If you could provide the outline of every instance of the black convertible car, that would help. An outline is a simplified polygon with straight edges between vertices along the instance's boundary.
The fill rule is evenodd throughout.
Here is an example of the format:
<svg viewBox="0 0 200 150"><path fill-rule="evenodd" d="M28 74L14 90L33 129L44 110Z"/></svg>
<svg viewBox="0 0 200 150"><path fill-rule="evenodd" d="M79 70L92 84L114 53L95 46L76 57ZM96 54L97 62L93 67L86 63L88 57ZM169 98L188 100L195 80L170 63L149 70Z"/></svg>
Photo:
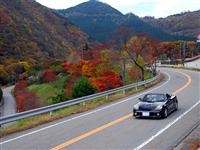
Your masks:
<svg viewBox="0 0 200 150"><path fill-rule="evenodd" d="M138 117L150 117L165 118L169 115L168 114L176 110L178 110L178 101L176 96L167 94L154 93L145 94L143 98L139 98L139 100L141 101L134 105L133 112L133 116Z"/></svg>

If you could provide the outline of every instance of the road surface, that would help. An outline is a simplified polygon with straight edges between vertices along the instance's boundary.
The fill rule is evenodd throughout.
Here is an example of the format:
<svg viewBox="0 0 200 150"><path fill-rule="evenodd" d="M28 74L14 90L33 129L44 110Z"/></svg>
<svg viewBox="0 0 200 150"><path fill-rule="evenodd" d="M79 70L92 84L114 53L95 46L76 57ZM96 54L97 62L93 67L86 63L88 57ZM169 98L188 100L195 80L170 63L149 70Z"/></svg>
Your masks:
<svg viewBox="0 0 200 150"><path fill-rule="evenodd" d="M12 94L12 89L13 91L14 86L10 86L2 89L3 91L3 105L0 107L2 108L1 112L1 116L5 116L10 115L16 113L16 106L15 99Z"/></svg>
<svg viewBox="0 0 200 150"><path fill-rule="evenodd" d="M78 114L59 120L46 124L37 127L26 131L14 134L1 138L0 146L2 150L33 150L43 150L50 149L54 150L63 149L73 149L77 150L82 149L134 149L141 149L168 150L172 149L183 136L189 130L200 120L200 73L196 72L177 69L161 69L162 72L166 74L166 79L152 88L132 96L127 97L118 101L84 113ZM142 97L146 92L162 92L173 93L177 95L179 102L179 110L171 114L165 119L136 119L132 117L132 113L133 105L138 102L138 97Z"/></svg>

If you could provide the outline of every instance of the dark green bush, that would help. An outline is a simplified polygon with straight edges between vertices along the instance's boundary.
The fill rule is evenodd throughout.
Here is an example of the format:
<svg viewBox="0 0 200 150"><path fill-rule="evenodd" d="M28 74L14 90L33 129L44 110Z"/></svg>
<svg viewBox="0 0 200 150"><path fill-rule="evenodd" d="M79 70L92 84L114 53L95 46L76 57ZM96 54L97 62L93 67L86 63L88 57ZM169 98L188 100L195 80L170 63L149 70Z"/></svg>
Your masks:
<svg viewBox="0 0 200 150"><path fill-rule="evenodd" d="M95 90L92 86L89 81L86 77L82 77L73 85L72 90L72 97L75 98L86 96L92 94L96 93L95 92Z"/></svg>
<svg viewBox="0 0 200 150"><path fill-rule="evenodd" d="M51 103L54 104L66 101L69 99L66 95L66 92L63 88L61 91L57 93L57 95L50 98L51 99Z"/></svg>

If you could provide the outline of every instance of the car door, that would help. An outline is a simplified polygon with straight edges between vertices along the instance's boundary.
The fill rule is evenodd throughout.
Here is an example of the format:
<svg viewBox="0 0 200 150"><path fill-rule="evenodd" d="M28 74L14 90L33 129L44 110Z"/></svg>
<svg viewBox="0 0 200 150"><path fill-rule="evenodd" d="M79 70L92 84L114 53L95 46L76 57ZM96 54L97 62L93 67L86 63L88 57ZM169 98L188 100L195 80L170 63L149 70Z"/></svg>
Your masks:
<svg viewBox="0 0 200 150"><path fill-rule="evenodd" d="M169 112L173 111L174 107L174 105L173 98L172 100L170 96L167 100L167 107Z"/></svg>

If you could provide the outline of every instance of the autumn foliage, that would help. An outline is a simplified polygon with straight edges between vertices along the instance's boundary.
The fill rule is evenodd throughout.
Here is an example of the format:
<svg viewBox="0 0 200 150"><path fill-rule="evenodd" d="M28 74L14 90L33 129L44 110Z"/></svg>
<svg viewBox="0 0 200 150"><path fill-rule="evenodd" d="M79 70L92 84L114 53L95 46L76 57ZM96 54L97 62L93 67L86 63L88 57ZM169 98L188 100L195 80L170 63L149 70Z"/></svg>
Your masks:
<svg viewBox="0 0 200 150"><path fill-rule="evenodd" d="M123 85L122 81L120 77L117 73L113 71L108 69L106 69L102 70L100 73L99 71L98 77L94 78L91 78L91 82L94 87L99 91L103 91L108 90L110 89L119 87Z"/></svg>
<svg viewBox="0 0 200 150"><path fill-rule="evenodd" d="M140 80L142 75L140 71L139 70L134 68L130 68L128 71L128 75L130 83L131 82L133 82L138 80L139 81Z"/></svg>
<svg viewBox="0 0 200 150"><path fill-rule="evenodd" d="M20 112L36 108L38 107L37 100L36 101L37 97L35 94L35 93L29 91L27 87L28 85L27 81L25 80L19 80L16 84L14 90L14 94L16 99L17 107L17 112Z"/></svg>
<svg viewBox="0 0 200 150"><path fill-rule="evenodd" d="M115 71L108 69L108 66L106 69L106 61L103 61L99 59L95 60L81 60L74 64L71 63L67 63L63 64L63 69L71 76L69 81L66 82L67 95L70 96L71 94L71 90L73 83L75 83L79 78L83 76L87 78L92 86L98 91L103 91L122 86L122 81L120 77Z"/></svg>
<svg viewBox="0 0 200 150"><path fill-rule="evenodd" d="M46 70L43 74L43 78L44 82L51 82L56 80L56 74L54 70L50 69Z"/></svg>

